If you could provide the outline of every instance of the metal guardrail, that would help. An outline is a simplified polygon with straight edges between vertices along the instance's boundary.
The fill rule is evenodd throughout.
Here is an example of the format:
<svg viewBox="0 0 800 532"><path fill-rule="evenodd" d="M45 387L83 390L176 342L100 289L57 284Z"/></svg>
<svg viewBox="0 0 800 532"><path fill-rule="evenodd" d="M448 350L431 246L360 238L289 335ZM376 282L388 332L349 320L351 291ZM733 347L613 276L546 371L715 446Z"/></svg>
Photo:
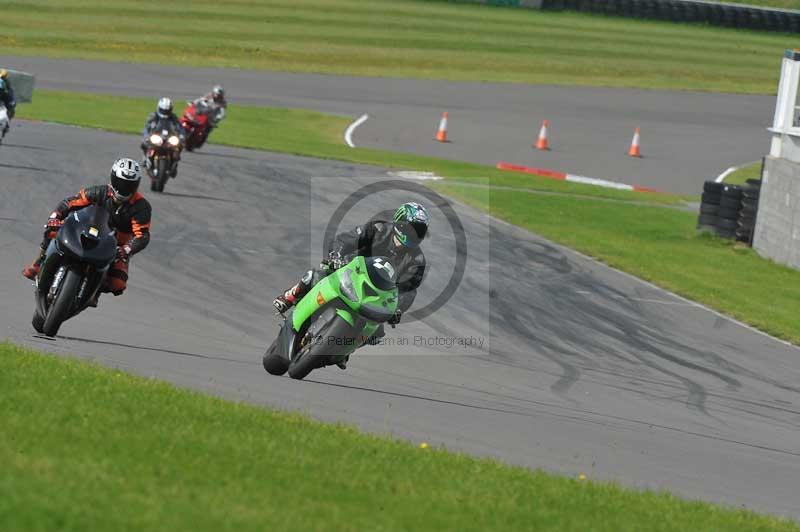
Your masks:
<svg viewBox="0 0 800 532"><path fill-rule="evenodd" d="M567 10L643 19L665 20L676 22L704 23L717 26L794 33L800 32L800 11L746 5L711 2L700 0L448 0L457 3L474 3L488 5L559 11Z"/></svg>

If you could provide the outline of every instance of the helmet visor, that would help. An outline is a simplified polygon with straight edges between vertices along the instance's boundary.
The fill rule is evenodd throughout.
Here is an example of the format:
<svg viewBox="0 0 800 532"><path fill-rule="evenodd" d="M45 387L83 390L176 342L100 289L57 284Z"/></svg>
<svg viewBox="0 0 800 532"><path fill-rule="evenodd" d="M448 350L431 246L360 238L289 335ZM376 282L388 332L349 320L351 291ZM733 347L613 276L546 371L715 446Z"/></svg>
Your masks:
<svg viewBox="0 0 800 532"><path fill-rule="evenodd" d="M417 247L425 237L427 233L427 225L419 222L396 222L395 226L398 237L402 244L408 247Z"/></svg>
<svg viewBox="0 0 800 532"><path fill-rule="evenodd" d="M113 174L112 173L110 181L112 189L116 195L122 198L129 198L138 190L139 180L124 179Z"/></svg>

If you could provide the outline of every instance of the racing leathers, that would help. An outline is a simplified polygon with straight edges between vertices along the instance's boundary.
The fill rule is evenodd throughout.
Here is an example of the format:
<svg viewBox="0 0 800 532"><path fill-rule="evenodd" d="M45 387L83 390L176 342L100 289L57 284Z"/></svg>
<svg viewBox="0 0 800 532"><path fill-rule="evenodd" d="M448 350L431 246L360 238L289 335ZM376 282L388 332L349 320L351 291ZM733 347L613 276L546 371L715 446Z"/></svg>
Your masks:
<svg viewBox="0 0 800 532"><path fill-rule="evenodd" d="M221 120L225 118L227 106L227 102L224 97L215 99L212 91L197 99L193 102L196 106L203 99L206 103L209 110L209 125L211 129L217 126Z"/></svg>
<svg viewBox="0 0 800 532"><path fill-rule="evenodd" d="M335 268L347 263L355 256L383 256L390 260L396 272L396 285L399 293L397 312L389 323L393 325L399 322L401 314L411 307L416 296L416 292L423 281L426 265L424 254L419 248L410 248L399 245L394 236L392 223L378 220L369 222L337 235L326 259L321 268L309 270L300 281L275 300L274 304L279 311L284 312L298 301L318 282ZM368 343L373 343L385 334L382 325Z"/></svg>
<svg viewBox="0 0 800 532"><path fill-rule="evenodd" d="M24 270L23 275L32 279L37 275L49 244L58 232L58 228L66 217L72 212L90 205L95 205L105 208L109 213L109 226L116 231L117 245L117 257L111 266L101 291L121 295L126 288L128 277L128 258L143 250L148 244L150 239L151 207L148 201L137 191L130 199L120 203L115 201L110 185L99 185L82 189L76 194L63 199L50 216L40 248L40 254L33 264Z"/></svg>

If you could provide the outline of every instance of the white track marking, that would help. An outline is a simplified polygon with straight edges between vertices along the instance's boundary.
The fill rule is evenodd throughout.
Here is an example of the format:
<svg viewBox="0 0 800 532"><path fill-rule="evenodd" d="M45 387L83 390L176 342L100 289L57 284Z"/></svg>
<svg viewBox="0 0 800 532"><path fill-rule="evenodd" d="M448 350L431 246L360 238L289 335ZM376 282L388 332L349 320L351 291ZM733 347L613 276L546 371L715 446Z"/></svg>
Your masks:
<svg viewBox="0 0 800 532"><path fill-rule="evenodd" d="M732 173L737 170L737 167L730 167L725 171L718 176L715 180L715 182L719 183L723 182L726 177Z"/></svg>
<svg viewBox="0 0 800 532"><path fill-rule="evenodd" d="M592 185L623 190L633 191L634 187L630 185L606 180L582 176L577 175L567 174L566 181Z"/></svg>
<svg viewBox="0 0 800 532"><path fill-rule="evenodd" d="M344 134L344 139L347 145L352 148L356 148L352 140L352 135L355 129L362 124L370 117L365 113L360 117L349 125Z"/></svg>
<svg viewBox="0 0 800 532"><path fill-rule="evenodd" d="M715 182L720 183L724 181L730 174L739 169L745 166L748 166L759 161L754 161L752 162L743 164L738 166L734 166L729 168L719 175L715 180Z"/></svg>
<svg viewBox="0 0 800 532"><path fill-rule="evenodd" d="M440 180L444 178L436 175L432 172L412 171L394 171L387 174L394 177L399 177L407 179L422 180Z"/></svg>

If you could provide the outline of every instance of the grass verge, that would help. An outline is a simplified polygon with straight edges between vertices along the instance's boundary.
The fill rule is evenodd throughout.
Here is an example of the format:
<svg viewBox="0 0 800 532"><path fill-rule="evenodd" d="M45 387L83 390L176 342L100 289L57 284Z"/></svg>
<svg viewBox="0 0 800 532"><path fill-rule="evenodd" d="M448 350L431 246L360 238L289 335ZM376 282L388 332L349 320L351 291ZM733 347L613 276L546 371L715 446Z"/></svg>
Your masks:
<svg viewBox="0 0 800 532"><path fill-rule="evenodd" d="M0 464L0 529L21 532L40 530L411 530L518 530L670 531L699 530L799 531L795 523L739 510L680 500L665 493L639 492L604 483L574 480L433 449L419 449L408 443L366 435L347 427L316 423L304 417L226 401L75 360L47 356L8 344L0 344Z"/></svg>
<svg viewBox="0 0 800 532"><path fill-rule="evenodd" d="M772 94L776 89L782 51L797 44L793 35L656 21L637 20L566 12L548 12L406 0L243 0L222 4L212 0L176 0L167 4L158 0L12 0L3 4L3 54L226 67L356 75L693 90Z"/></svg>
<svg viewBox="0 0 800 532"><path fill-rule="evenodd" d="M344 147L341 136L348 119L310 111L234 106L224 124L214 134L211 141L247 147L364 163L432 171L452 179L443 183L441 190L512 223L520 225L553 240L598 258L604 262L719 310L786 340L800 345L800 272L764 260L751 250L734 247L730 242L694 235L696 214L662 207L666 204L680 204L683 200L676 196L634 193L556 181L469 164L413 155ZM122 131L139 133L143 117L151 110L152 102L144 99L65 93L37 92L35 103L20 107L20 116ZM528 194L520 191L545 192L549 194ZM782 286L781 290L765 290L772 286ZM487 195L485 183L492 187Z"/></svg>
<svg viewBox="0 0 800 532"><path fill-rule="evenodd" d="M747 179L760 179L761 175L761 169L762 163L761 161L742 167L728 175L723 182L729 184L745 185Z"/></svg>
<svg viewBox="0 0 800 532"><path fill-rule="evenodd" d="M434 185L438 190L511 223L523 227L688 298L700 302L774 335L800 344L800 329L797 318L800 313L800 271L782 266L762 258L750 248L733 246L730 241L695 233L697 214L642 205L619 204L567 197L552 198L503 190L477 191L473 188L444 183Z"/></svg>

